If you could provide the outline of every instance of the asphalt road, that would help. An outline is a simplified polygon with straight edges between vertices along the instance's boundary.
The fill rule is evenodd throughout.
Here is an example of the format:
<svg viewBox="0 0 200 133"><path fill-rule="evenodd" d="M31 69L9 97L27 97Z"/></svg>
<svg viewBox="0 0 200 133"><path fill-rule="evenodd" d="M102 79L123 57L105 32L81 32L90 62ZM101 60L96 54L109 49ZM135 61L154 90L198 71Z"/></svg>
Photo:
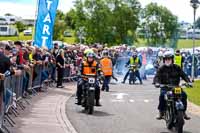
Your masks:
<svg viewBox="0 0 200 133"><path fill-rule="evenodd" d="M171 133L171 131L167 130L165 124L163 120L159 121L155 119L158 113L157 108L158 103L159 89L155 88L151 85L151 80L148 81L144 81L144 85L136 85L122 84L120 83L115 85L111 85L110 92L101 92L101 101L102 107L95 107L95 111L93 115L89 115L85 114L82 107L75 105L75 97L72 97L66 104L66 112L69 119L74 127L78 133ZM189 114L193 118L189 121L186 121L184 128L184 133L200 133L200 117Z"/></svg>

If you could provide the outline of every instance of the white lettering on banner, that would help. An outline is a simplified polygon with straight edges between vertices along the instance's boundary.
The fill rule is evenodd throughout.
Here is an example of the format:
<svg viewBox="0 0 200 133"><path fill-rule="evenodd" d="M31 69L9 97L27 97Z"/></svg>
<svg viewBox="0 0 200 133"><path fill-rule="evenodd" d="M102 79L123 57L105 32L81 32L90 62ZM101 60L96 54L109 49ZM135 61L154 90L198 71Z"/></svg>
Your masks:
<svg viewBox="0 0 200 133"><path fill-rule="evenodd" d="M54 3L50 0L45 1L47 2L47 8L49 11L52 3Z"/></svg>
<svg viewBox="0 0 200 133"><path fill-rule="evenodd" d="M46 44L46 40L49 38L45 36L40 37L42 38L42 46L45 46Z"/></svg>
<svg viewBox="0 0 200 133"><path fill-rule="evenodd" d="M50 35L49 29L49 25L44 24L43 29L43 33L41 34L45 34Z"/></svg>
<svg viewBox="0 0 200 133"><path fill-rule="evenodd" d="M47 22L51 23L50 14L48 13L45 18L43 22L45 22L43 23Z"/></svg>
<svg viewBox="0 0 200 133"><path fill-rule="evenodd" d="M51 4L52 6L53 2L52 0L44 0L46 1L46 5L48 10L48 13L45 17L43 21L44 25L43 26L43 31L42 32L43 36L41 37L42 41L42 46L46 46L47 40L49 39L48 35L49 36L53 33L50 33L50 28L48 24L51 24L51 19L49 10L51 9Z"/></svg>

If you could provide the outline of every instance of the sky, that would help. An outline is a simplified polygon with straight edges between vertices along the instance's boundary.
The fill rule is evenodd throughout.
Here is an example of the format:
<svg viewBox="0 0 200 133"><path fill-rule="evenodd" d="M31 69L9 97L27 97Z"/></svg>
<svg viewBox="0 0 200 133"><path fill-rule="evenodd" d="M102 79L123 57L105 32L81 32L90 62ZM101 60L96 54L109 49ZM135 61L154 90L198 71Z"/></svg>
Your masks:
<svg viewBox="0 0 200 133"><path fill-rule="evenodd" d="M5 13L9 13L13 14L17 16L21 16L23 18L35 18L35 16L37 0L0 0L0 16L4 15ZM179 21L183 21L192 23L193 21L193 10L191 6L190 5L190 0L139 0L142 5L142 7L144 7L151 2L155 2L159 4L159 5L166 6L173 14L178 16L179 20ZM58 9L63 10L61 11L66 12L70 10L73 6L73 0L59 0L59 4ZM200 17L200 8L198 9L197 10L197 17Z"/></svg>

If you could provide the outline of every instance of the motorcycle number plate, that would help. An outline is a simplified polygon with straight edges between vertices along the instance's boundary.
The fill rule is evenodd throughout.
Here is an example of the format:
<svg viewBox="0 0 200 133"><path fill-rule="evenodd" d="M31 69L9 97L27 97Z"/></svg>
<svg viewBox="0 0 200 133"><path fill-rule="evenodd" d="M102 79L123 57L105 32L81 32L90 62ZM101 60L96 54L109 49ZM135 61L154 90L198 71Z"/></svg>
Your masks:
<svg viewBox="0 0 200 133"><path fill-rule="evenodd" d="M95 79L93 78L89 78L88 81L89 83L94 84L95 83Z"/></svg>
<svg viewBox="0 0 200 133"><path fill-rule="evenodd" d="M181 94L182 93L182 89L179 87L177 88L175 88L175 94Z"/></svg>
<svg viewBox="0 0 200 133"><path fill-rule="evenodd" d="M95 90L95 88L94 87L90 87L89 90Z"/></svg>

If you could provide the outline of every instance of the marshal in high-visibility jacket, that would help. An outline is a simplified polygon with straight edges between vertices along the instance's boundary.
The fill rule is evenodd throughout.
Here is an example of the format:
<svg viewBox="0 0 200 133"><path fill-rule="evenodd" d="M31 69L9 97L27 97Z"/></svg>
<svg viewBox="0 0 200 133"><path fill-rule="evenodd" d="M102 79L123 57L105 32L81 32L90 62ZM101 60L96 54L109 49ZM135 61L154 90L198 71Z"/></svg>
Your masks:
<svg viewBox="0 0 200 133"><path fill-rule="evenodd" d="M98 65L96 64L99 64L95 61L92 61L94 62L90 65L87 61L83 61L82 68L82 74L85 75L97 75Z"/></svg>
<svg viewBox="0 0 200 133"><path fill-rule="evenodd" d="M136 58L130 57L130 65L139 65L139 58L137 56Z"/></svg>
<svg viewBox="0 0 200 133"><path fill-rule="evenodd" d="M106 76L112 76L113 67L112 64L112 60L107 57L104 58L100 60L101 69L105 77Z"/></svg>
<svg viewBox="0 0 200 133"><path fill-rule="evenodd" d="M175 64L179 66L182 67L182 56L180 55L175 55L174 61L174 65Z"/></svg>

